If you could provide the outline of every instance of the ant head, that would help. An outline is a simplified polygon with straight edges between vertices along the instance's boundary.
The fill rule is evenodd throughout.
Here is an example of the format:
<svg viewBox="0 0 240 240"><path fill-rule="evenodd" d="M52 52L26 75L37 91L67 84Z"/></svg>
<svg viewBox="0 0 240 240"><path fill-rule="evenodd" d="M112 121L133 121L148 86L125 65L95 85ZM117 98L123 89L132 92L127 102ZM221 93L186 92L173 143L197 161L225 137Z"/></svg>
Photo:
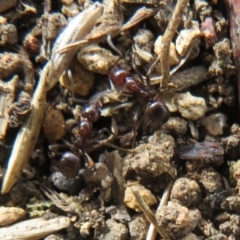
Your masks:
<svg viewBox="0 0 240 240"><path fill-rule="evenodd" d="M124 86L126 82L126 78L129 74L130 73L126 70L122 68L115 68L110 71L109 76L110 80L113 84L114 85L118 87L122 87Z"/></svg>

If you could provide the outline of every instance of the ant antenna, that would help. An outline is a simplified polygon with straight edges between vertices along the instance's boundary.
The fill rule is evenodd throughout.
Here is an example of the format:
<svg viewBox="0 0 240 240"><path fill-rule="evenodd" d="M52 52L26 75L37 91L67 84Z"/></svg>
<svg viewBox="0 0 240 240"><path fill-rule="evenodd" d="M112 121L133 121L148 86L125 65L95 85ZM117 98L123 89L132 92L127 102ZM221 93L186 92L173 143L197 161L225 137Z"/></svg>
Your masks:
<svg viewBox="0 0 240 240"><path fill-rule="evenodd" d="M147 74L146 75L146 80L149 87L150 85L150 76L156 66L156 65L158 62L160 58L160 55L158 55L158 56L154 62L152 64L148 70Z"/></svg>
<svg viewBox="0 0 240 240"><path fill-rule="evenodd" d="M70 91L72 95L72 100L70 97L69 100L71 100L76 103L87 103L88 101L84 99L75 98L74 87L74 81L73 77L72 72L69 68L67 71L67 75L70 82L71 89Z"/></svg>

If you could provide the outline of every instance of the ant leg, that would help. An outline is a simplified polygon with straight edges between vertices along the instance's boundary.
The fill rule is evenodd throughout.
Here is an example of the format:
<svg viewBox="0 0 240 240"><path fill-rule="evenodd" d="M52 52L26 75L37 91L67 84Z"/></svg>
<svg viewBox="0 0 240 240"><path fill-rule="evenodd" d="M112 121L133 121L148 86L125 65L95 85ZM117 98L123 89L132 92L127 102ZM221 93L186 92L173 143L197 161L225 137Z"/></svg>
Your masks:
<svg viewBox="0 0 240 240"><path fill-rule="evenodd" d="M106 146L116 149L118 149L118 150L130 153L134 153L135 151L131 149L127 149L120 147L116 146L115 144L109 143L105 143Z"/></svg>
<svg viewBox="0 0 240 240"><path fill-rule="evenodd" d="M61 140L64 142L65 146L68 146L71 150L73 147L73 145L67 141L63 139Z"/></svg>
<svg viewBox="0 0 240 240"><path fill-rule="evenodd" d="M108 129L106 128L101 129L98 133L101 134L107 133L108 135L108 137L106 139L102 140L98 140L98 142L100 145L100 146L106 142L109 141L113 140L115 137L114 133Z"/></svg>
<svg viewBox="0 0 240 240"><path fill-rule="evenodd" d="M88 101L84 99L76 98L75 99L74 88L74 82L72 72L69 68L67 71L67 75L70 82L71 90L72 98L70 98L68 99L76 103L87 103Z"/></svg>
<svg viewBox="0 0 240 240"><path fill-rule="evenodd" d="M132 148L135 148L136 139L137 133L137 129L138 131L139 125L137 123L139 119L140 113L141 115L141 110L138 108L134 115L133 120L133 135L132 144Z"/></svg>
<svg viewBox="0 0 240 240"><path fill-rule="evenodd" d="M63 144L52 144L51 146L50 144L48 148L49 150L48 156L52 159L54 159L60 157L62 155L62 151L67 151L65 150L70 148L70 146L69 145Z"/></svg>
<svg viewBox="0 0 240 240"><path fill-rule="evenodd" d="M153 62L148 71L146 75L146 77L147 85L150 86L150 76L156 66L157 62L159 61L160 57L158 56L154 62Z"/></svg>
<svg viewBox="0 0 240 240"><path fill-rule="evenodd" d="M75 98L74 89L74 81L73 77L72 72L69 68L67 71L67 75L70 82L71 89L70 91L72 95L72 101L78 103L83 103L81 102L85 103L86 102L85 100L77 99Z"/></svg>
<svg viewBox="0 0 240 240"><path fill-rule="evenodd" d="M94 161L93 161L89 155L85 152L84 154L85 164L87 167L91 167L95 165Z"/></svg>

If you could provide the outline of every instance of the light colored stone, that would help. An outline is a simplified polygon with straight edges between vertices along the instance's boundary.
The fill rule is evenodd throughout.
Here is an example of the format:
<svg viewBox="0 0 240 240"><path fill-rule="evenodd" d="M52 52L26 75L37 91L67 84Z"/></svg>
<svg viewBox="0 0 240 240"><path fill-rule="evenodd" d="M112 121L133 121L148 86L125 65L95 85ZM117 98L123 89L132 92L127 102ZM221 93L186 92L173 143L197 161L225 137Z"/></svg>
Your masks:
<svg viewBox="0 0 240 240"><path fill-rule="evenodd" d="M11 224L19 220L20 219L24 218L26 215L26 211L20 208L14 207L0 207L0 226L6 226Z"/></svg>
<svg viewBox="0 0 240 240"><path fill-rule="evenodd" d="M226 120L227 122L227 118L224 114L220 113L214 113L203 119L203 124L207 130L210 134L215 136L222 135L224 130L224 126L225 128L227 125Z"/></svg>
<svg viewBox="0 0 240 240"><path fill-rule="evenodd" d="M155 197L151 192L151 191L147 189L143 186L137 183L135 183L132 181L128 181L128 185L130 185L126 187L124 199L124 203L130 208L136 211L136 212L140 212L142 211L136 199L131 190L131 188L135 188L133 189L138 192L149 207L157 203L157 201Z"/></svg>
<svg viewBox="0 0 240 240"><path fill-rule="evenodd" d="M171 42L170 47L169 57L170 61L170 66L176 65L178 64L180 60L178 59L180 59L178 53L177 53L175 44ZM155 42L154 45L154 52L158 55L160 55L160 52L162 48L161 46L162 44L162 36L159 36Z"/></svg>
<svg viewBox="0 0 240 240"><path fill-rule="evenodd" d="M174 103L178 110L182 116L183 117L192 120L197 120L204 116L207 110L207 107L204 99L200 97L197 97L193 96L188 92L186 93L176 94L176 95L173 100Z"/></svg>
<svg viewBox="0 0 240 240"><path fill-rule="evenodd" d="M182 57L184 56L194 39L199 38L200 38L201 34L200 28L199 27L199 23L196 21L192 21L192 28L181 30L176 40L176 49L179 55Z"/></svg>

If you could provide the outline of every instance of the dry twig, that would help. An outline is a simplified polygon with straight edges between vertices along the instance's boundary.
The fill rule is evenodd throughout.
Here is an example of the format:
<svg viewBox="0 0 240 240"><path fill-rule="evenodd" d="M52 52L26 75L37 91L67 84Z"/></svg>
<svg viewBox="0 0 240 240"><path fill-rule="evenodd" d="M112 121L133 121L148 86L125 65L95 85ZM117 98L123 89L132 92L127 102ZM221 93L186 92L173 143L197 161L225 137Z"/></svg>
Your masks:
<svg viewBox="0 0 240 240"><path fill-rule="evenodd" d="M10 157L6 174L4 177L1 193L4 194L8 193L17 180L20 174L22 169L30 157L38 139L39 134L42 123L45 108L46 96L47 92L55 85L62 74L67 68L76 52L74 49L61 55L57 54L57 50L65 45L83 38L93 29L96 21L102 13L103 8L101 4L97 3L92 5L87 9L82 12L73 19L58 38L55 44L52 56L50 60L46 65L43 70L36 89L33 96L31 104L32 104L32 110L28 118L19 131L13 146L12 152Z"/></svg>
<svg viewBox="0 0 240 240"><path fill-rule="evenodd" d="M157 223L156 219L154 215L139 193L133 188L131 188L131 190L139 205L141 209L147 217L152 224L153 224L155 228L162 237L167 240L171 238L170 237L165 231L165 230L160 227Z"/></svg>
<svg viewBox="0 0 240 240"><path fill-rule="evenodd" d="M189 0L178 0L174 11L170 20L167 28L163 36L162 41L162 47L161 51L160 58L162 73L162 80L160 83L160 87L168 85L170 74L169 75L170 70L170 62L169 58L170 44L171 43L174 36L179 25L182 20L182 15L184 10L187 5Z"/></svg>
<svg viewBox="0 0 240 240"><path fill-rule="evenodd" d="M164 206L167 204L171 191L173 183L171 183L173 182L169 183L165 189L163 194L162 197L162 198L157 210L158 211ZM157 231L153 223L150 224L150 225L146 239L147 240L155 240L157 235Z"/></svg>

